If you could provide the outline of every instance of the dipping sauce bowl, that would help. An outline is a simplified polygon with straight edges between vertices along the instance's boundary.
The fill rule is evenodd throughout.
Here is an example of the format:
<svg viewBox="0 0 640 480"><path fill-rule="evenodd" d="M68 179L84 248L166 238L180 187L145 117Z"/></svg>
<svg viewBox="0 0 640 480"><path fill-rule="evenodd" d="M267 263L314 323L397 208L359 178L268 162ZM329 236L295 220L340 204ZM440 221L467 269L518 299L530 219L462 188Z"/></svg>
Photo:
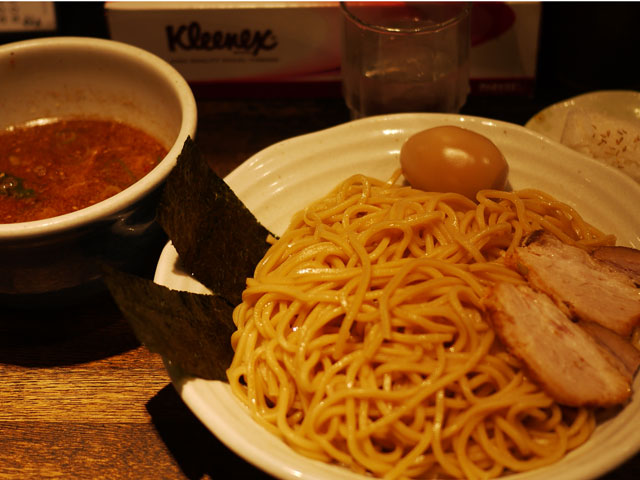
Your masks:
<svg viewBox="0 0 640 480"><path fill-rule="evenodd" d="M0 224L0 304L23 306L63 304L83 299L102 288L102 263L106 262L124 270L136 270L150 253L153 244L162 233L155 221L155 208L163 182L174 166L186 138L196 136L197 110L193 93L184 78L167 62L140 48L105 39L74 37L57 37L21 41L0 46L0 131L42 119L66 119L83 118L119 121L142 130L160 142L168 152L151 171L131 185L113 196L74 212L40 220Z"/></svg>

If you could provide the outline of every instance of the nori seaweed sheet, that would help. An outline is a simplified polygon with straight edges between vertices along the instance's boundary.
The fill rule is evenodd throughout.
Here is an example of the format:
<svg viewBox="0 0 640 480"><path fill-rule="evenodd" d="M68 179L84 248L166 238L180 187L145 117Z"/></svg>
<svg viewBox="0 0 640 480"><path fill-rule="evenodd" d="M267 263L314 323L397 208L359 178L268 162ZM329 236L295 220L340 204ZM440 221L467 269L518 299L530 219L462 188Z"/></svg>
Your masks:
<svg viewBox="0 0 640 480"><path fill-rule="evenodd" d="M105 282L113 298L132 328L139 341L151 351L160 354L189 374L206 379L226 381L226 370L230 364L234 354L230 341L231 335L236 328L232 320L233 307L224 299L217 295L209 295L173 290L157 284L150 280L117 270L104 264Z"/></svg>
<svg viewBox="0 0 640 480"><path fill-rule="evenodd" d="M113 266L103 265L105 282L113 298L140 342L151 351L160 354L188 374L207 379L226 381L226 370L234 357L229 338L236 329L232 319L233 306L240 303L247 277L252 276L256 265L270 247L266 241L269 231L261 225L230 188L207 164L193 140L188 137L177 162L164 185L157 211L157 221L171 240L179 255L182 267L214 293L207 295L169 289L150 280L117 270Z"/></svg>
<svg viewBox="0 0 640 480"><path fill-rule="evenodd" d="M266 238L269 232L246 207L225 182L209 167L192 138L187 138L176 166L168 177L157 210L157 220L171 240L185 269L209 289L225 298L233 305L241 303L241 295L246 285L246 278L251 277L256 266L269 248Z"/></svg>

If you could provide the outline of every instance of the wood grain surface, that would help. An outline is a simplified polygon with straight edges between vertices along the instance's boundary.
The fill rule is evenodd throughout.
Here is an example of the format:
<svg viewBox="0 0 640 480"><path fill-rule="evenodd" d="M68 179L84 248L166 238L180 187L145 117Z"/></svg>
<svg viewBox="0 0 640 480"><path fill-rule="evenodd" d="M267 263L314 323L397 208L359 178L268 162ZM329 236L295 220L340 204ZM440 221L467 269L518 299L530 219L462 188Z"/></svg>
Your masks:
<svg viewBox="0 0 640 480"><path fill-rule="evenodd" d="M233 478L266 479L271 478L235 455L204 427L183 403L171 384L160 357L150 353L140 345L115 305L105 293L75 305L62 308L36 308L26 311L2 307L0 314L0 479L216 479ZM223 177L254 153L277 141L348 121L348 114L340 98L298 99L271 99L199 100L199 127L196 139L213 169ZM464 112L522 123L543 106L532 102L494 101L481 99L469 102ZM640 456L635 457L603 479L629 480L640 478ZM154 267L151 263L142 274L151 276Z"/></svg>

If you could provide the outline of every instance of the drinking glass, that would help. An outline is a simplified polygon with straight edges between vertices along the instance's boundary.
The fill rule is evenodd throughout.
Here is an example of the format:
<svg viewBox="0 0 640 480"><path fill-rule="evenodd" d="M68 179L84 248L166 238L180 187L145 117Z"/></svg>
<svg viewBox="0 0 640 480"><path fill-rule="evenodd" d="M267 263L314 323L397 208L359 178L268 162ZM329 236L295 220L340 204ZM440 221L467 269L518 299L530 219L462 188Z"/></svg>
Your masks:
<svg viewBox="0 0 640 480"><path fill-rule="evenodd" d="M452 2L341 2L343 22L342 51L342 85L344 98L353 118L396 112L458 112L466 100L469 91L470 3Z"/></svg>

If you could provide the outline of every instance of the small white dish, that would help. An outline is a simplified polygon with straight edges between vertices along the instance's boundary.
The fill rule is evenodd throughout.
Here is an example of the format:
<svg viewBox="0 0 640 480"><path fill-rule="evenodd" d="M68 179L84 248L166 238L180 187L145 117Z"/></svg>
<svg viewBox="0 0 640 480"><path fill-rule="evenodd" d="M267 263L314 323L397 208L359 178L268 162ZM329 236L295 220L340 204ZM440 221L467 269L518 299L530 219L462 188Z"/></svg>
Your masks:
<svg viewBox="0 0 640 480"><path fill-rule="evenodd" d="M625 90L602 90L583 94L552 105L542 110L529 119L525 127L542 134L556 141L560 141L566 118L570 110L577 107L596 111L616 119L637 124L640 129L640 92Z"/></svg>
<svg viewBox="0 0 640 480"><path fill-rule="evenodd" d="M445 124L462 126L476 131L492 139L505 155L510 165L509 182L514 189L528 187L539 188L576 207L586 219L605 231L617 234L620 244L640 247L640 219L634 214L640 201L640 186L624 175L521 126L480 118L446 114L397 114L357 120L325 130L280 142L258 153L226 177L227 182L240 198L265 226L276 233L282 233L294 213L332 188L349 175L361 173L385 179L399 166L399 151L406 138L419 130ZM372 478L356 474L344 468L309 459L293 451L283 442L257 424L225 383L186 376L176 366L166 364L173 383L184 401L200 420L228 447L249 462L278 478L294 480L364 480ZM614 468L640 450L640 437L636 432L640 419L640 396L635 395L633 401L613 418L599 425L589 441L552 466L533 471L504 477L514 480L585 480L595 478ZM155 282L178 290L207 291L202 285L181 271L175 250L169 242L158 261ZM636 378L634 389L640 392L640 378ZM622 189L627 193L623 196L617 195Z"/></svg>

